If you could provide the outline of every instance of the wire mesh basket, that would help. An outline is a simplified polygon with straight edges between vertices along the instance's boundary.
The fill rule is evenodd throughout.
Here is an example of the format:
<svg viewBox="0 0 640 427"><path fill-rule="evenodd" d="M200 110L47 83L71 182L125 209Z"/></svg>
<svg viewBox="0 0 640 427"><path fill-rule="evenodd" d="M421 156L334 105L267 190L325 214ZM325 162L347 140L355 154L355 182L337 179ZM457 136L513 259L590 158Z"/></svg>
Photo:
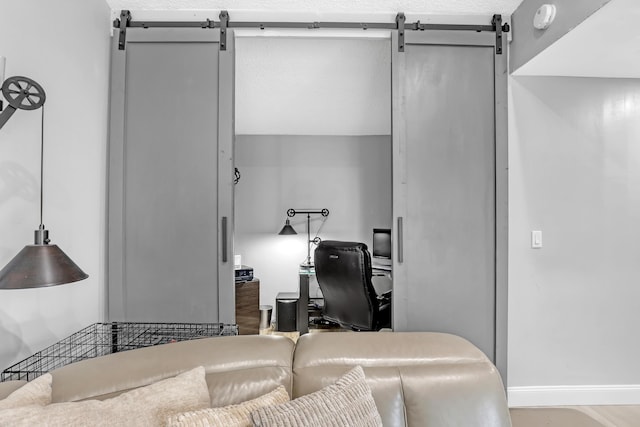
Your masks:
<svg viewBox="0 0 640 427"><path fill-rule="evenodd" d="M95 357L128 350L160 344L210 337L238 335L238 329L237 325L217 323L146 323L124 322L111 322L107 323L95 323L9 367L2 372L0 381L19 380L25 380L29 381L45 373L68 364Z"/></svg>

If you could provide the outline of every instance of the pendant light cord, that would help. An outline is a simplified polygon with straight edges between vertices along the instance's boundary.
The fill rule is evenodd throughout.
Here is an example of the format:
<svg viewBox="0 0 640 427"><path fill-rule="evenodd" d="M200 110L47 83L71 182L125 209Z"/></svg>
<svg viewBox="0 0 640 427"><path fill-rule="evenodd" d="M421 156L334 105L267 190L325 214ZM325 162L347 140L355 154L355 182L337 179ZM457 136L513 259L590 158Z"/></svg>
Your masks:
<svg viewBox="0 0 640 427"><path fill-rule="evenodd" d="M40 229L44 229L43 220L43 170L44 148L44 105L42 105L41 120L41 145L40 178Z"/></svg>

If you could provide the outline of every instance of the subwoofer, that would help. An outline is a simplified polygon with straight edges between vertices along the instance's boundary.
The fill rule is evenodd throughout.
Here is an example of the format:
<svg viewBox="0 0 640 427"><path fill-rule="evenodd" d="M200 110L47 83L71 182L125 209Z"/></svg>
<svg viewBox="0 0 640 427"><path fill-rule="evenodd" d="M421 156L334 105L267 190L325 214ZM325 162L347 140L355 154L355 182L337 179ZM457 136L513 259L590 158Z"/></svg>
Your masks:
<svg viewBox="0 0 640 427"><path fill-rule="evenodd" d="M297 330L297 318L298 296L296 293L279 293L276 298L276 331L291 332Z"/></svg>

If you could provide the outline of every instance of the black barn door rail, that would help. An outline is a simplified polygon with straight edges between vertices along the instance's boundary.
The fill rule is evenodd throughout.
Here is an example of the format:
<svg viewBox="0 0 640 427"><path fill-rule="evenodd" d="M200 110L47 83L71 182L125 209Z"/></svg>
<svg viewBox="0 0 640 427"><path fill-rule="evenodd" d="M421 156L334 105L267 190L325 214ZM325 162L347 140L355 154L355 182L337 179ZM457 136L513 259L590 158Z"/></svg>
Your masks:
<svg viewBox="0 0 640 427"><path fill-rule="evenodd" d="M498 14L492 16L491 24L487 25L457 24L424 24L419 21L412 23L406 23L404 13L398 13L394 23L335 22L240 22L230 21L228 12L224 10L219 15L220 22L208 19L204 21L133 21L129 10L121 10L120 18L114 19L113 27L119 30L119 50L124 50L126 42L126 28L201 28L206 29L221 28L221 50L226 50L226 28L256 28L260 29L273 28L286 28L317 29L321 28L336 29L386 29L399 31L399 51L404 51L404 31L409 30L417 31L434 30L496 32L496 54L502 54L502 33L511 31L508 23L502 24L502 16Z"/></svg>

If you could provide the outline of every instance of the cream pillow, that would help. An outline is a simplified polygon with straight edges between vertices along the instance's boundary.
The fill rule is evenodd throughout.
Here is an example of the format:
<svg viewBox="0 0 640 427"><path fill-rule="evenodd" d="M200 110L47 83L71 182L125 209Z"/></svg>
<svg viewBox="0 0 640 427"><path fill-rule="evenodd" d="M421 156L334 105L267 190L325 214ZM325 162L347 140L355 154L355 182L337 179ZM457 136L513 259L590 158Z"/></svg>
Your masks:
<svg viewBox="0 0 640 427"><path fill-rule="evenodd" d="M4 399L0 400L0 410L10 409L15 408L32 405L38 405L42 406L47 405L51 402L52 388L51 389L52 379L51 374L47 373L29 382L13 392Z"/></svg>
<svg viewBox="0 0 640 427"><path fill-rule="evenodd" d="M289 396L284 386L280 386L274 390L257 398L238 404L215 408L210 408L194 411L181 413L167 417L166 423L167 427L252 427L250 412L261 407L279 404L289 401Z"/></svg>
<svg viewBox="0 0 640 427"><path fill-rule="evenodd" d="M366 382L363 370L359 365L342 377L335 383L315 392L285 403L273 406L259 408L251 413L254 425L263 427L274 426L303 427L382 427L382 421L375 404L370 388Z"/></svg>
<svg viewBox="0 0 640 427"><path fill-rule="evenodd" d="M23 426L32 426L45 425L50 427L89 426L160 426L169 414L204 408L210 406L210 398L205 378L205 371L202 366L174 377L138 388L104 401L94 400L75 402L54 403L44 407L32 406L0 411L0 425Z"/></svg>

